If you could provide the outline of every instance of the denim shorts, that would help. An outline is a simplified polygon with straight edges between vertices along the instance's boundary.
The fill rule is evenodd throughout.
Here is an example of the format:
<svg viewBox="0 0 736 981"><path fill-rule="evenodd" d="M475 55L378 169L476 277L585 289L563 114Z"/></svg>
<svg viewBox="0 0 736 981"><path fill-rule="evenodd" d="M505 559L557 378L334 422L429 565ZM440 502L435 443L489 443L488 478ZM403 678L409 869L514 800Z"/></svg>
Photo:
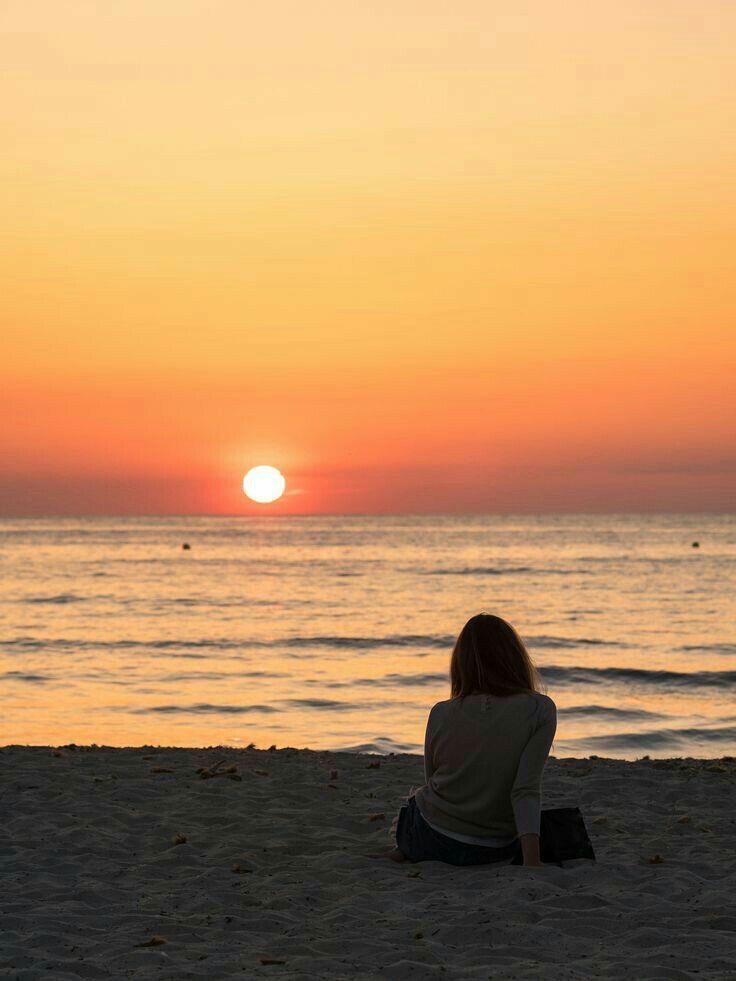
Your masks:
<svg viewBox="0 0 736 981"><path fill-rule="evenodd" d="M412 795L400 810L397 824L396 837L397 846L410 862L416 862L432 860L439 861L458 866L480 865L512 860L517 856L521 859L521 847L518 839L504 847L492 847L462 842L436 831L424 819Z"/></svg>
<svg viewBox="0 0 736 981"><path fill-rule="evenodd" d="M410 862L441 861L455 866L482 865L500 862L516 865L523 864L521 842L517 839L507 846L495 847L464 843L436 831L425 821L412 795L400 810L397 824L396 837L397 846ZM582 813L578 807L541 809L540 830L540 855L542 863L549 864L584 858L595 861L595 854L586 829Z"/></svg>

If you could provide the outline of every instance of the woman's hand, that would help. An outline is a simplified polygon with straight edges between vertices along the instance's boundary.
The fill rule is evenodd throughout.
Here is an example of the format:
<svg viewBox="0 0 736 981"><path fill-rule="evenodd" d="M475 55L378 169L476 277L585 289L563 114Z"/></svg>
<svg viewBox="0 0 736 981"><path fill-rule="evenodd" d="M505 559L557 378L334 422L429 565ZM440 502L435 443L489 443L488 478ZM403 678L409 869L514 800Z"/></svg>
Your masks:
<svg viewBox="0 0 736 981"><path fill-rule="evenodd" d="M544 863L540 861L540 840L538 834L531 833L527 833L520 836L520 840L522 849L523 865L531 867L544 867Z"/></svg>

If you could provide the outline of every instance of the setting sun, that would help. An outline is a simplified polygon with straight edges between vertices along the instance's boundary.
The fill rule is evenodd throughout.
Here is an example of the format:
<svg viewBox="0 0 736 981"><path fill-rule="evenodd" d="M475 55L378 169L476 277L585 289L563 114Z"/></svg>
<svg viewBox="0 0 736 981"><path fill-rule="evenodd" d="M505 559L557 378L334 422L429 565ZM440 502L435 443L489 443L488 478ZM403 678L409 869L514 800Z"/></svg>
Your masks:
<svg viewBox="0 0 736 981"><path fill-rule="evenodd" d="M270 503L278 499L283 495L285 488L285 479L279 470L271 466L265 465L260 465L249 470L243 481L243 490L247 497L258 503Z"/></svg>

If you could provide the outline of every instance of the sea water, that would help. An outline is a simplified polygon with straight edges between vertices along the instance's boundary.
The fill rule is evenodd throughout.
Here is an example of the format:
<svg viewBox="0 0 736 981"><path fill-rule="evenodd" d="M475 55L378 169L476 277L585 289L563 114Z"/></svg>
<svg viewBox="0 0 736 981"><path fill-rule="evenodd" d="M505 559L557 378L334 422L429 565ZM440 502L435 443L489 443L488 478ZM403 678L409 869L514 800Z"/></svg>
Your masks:
<svg viewBox="0 0 736 981"><path fill-rule="evenodd" d="M448 694L448 665L453 642L466 619L480 611L494 612L514 624L530 649L559 713L553 756L719 756L736 754L736 519L733 515L547 516L413 516L19 519L0 521L0 679L3 684L0 743L204 746L218 744L351 749L374 752L421 751L428 709Z"/></svg>

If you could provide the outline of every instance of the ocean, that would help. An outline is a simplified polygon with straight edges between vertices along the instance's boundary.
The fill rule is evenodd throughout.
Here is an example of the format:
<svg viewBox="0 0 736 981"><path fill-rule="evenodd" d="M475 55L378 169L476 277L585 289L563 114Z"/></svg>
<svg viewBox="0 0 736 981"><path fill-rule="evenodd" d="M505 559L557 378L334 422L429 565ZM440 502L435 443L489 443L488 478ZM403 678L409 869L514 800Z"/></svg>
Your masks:
<svg viewBox="0 0 736 981"><path fill-rule="evenodd" d="M512 622L529 647L559 713L553 756L595 755L621 758L736 755L736 517L708 515L393 516L92 518L7 519L0 521L0 677L3 688L0 744L63 744L300 747L377 752L421 752L428 709L448 694L448 664L454 639L467 618L480 611L493 612Z"/></svg>

